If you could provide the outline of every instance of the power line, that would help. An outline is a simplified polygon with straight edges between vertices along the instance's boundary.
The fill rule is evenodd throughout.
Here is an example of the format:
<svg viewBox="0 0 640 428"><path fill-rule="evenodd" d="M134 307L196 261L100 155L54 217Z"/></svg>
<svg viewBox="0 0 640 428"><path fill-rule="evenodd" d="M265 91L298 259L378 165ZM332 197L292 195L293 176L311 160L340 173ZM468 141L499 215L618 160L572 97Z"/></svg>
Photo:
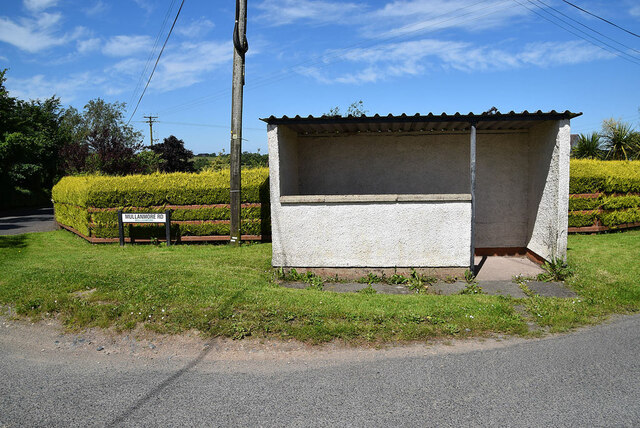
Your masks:
<svg viewBox="0 0 640 428"><path fill-rule="evenodd" d="M160 52L155 63L151 73L143 91L129 120L127 123L128 125L135 114L140 103L148 87L153 76L159 61L163 53L167 43L171 35L184 4L185 0L182 0L181 4L171 27Z"/></svg>
<svg viewBox="0 0 640 428"><path fill-rule="evenodd" d="M432 23L410 31L402 32L403 30L408 29L417 24L412 24L406 25L397 30L401 32L401 34L385 37L376 37L374 41L368 40L350 45L331 54L318 56L283 69L270 75L247 84L248 88L252 89L273 83L288 77L292 72L301 67L307 65L324 64L323 67L328 67L327 60L346 56L353 48L362 47L371 47L379 44L383 42L401 38L420 32L438 27L445 23L459 19L486 9L494 9L507 3L511 0L506 0L501 2L465 13L435 22L433 20L445 17L454 13L485 3L484 1L479 1L470 5L455 9L421 22L432 22ZM228 94L230 90L224 89L210 95L194 99L162 111L159 113L175 112L189 109L203 104L209 101L220 98ZM479 19L480 18L495 13L495 10L490 12L468 18L458 22L458 24Z"/></svg>
<svg viewBox="0 0 640 428"><path fill-rule="evenodd" d="M541 0L536 0L537 2L542 4L546 7L553 10L557 13L562 15L574 22L588 29L593 32L614 42L626 48L636 52L640 54L640 51L632 47L618 41L582 23L550 5L545 3Z"/></svg>
<svg viewBox="0 0 640 428"><path fill-rule="evenodd" d="M526 0L531 4L545 13L560 21L591 39L595 40L597 42L614 50L613 52L594 42L568 29L554 21L551 20L527 7L531 11L537 15L570 33L575 35L592 44L619 57L635 64L640 65L639 58L629 54L589 34L572 24L548 11L531 0ZM524 7L527 6L523 4L518 0L513 0ZM541 3L543 2L537 0Z"/></svg>
<svg viewBox="0 0 640 428"><path fill-rule="evenodd" d="M621 50L593 36L592 36L568 22L552 14L530 0L526 0L531 4L541 10L558 20L573 28L587 37L595 40L603 45L607 46L615 51L612 51L580 35L575 32L570 30L558 23L537 12L524 4L519 1L521 0L513 0L518 4L551 23L576 36L592 44L597 47L635 64L640 66L640 62L636 57L632 56Z"/></svg>
<svg viewBox="0 0 640 428"><path fill-rule="evenodd" d="M637 34L618 25L608 20L588 11L566 0L561 0L565 3L583 12L588 14L609 24L636 37L640 38L640 35Z"/></svg>
<svg viewBox="0 0 640 428"><path fill-rule="evenodd" d="M176 0L171 0L169 7L166 12L162 23L160 29L157 34L155 40L144 67L139 77L128 104L131 104L135 98L143 82L143 80L150 66L153 56L155 56L158 44L165 29L168 20Z"/></svg>
<svg viewBox="0 0 640 428"><path fill-rule="evenodd" d="M206 127L217 128L222 128L227 129L230 127L227 125L205 124L193 123L180 122L162 121L156 121L157 123L166 124L186 126ZM263 131L267 128L260 128L244 127L243 125L243 129L250 130Z"/></svg>

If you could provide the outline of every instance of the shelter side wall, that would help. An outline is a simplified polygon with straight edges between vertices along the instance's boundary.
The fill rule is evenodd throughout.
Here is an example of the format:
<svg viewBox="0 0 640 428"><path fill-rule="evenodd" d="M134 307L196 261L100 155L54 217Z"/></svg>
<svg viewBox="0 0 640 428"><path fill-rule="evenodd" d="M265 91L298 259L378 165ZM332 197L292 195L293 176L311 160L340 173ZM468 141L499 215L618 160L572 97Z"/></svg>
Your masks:
<svg viewBox="0 0 640 428"><path fill-rule="evenodd" d="M272 214L273 266L281 267L466 267L469 262L471 203L461 202L395 203L339 204L275 204Z"/></svg>
<svg viewBox="0 0 640 428"><path fill-rule="evenodd" d="M530 128L530 136L529 169L531 178L529 186L529 232L527 248L546 259L558 258L565 259L567 247L569 172L570 131L569 120L563 120L552 122L545 122Z"/></svg>
<svg viewBox="0 0 640 428"><path fill-rule="evenodd" d="M526 247L528 232L528 135L524 133L487 133L477 135L476 199L476 223L475 244L476 248L515 247Z"/></svg>
<svg viewBox="0 0 640 428"><path fill-rule="evenodd" d="M299 168L298 145L298 137L296 132L285 126L276 126L277 137L274 141L273 148L277 150L278 160L269 163L270 167L277 164L279 172L279 191L278 195L294 195L299 194ZM272 149L270 142L269 150L271 155Z"/></svg>
<svg viewBox="0 0 640 428"><path fill-rule="evenodd" d="M306 195L361 194L430 194L451 193L456 194L469 193L469 136L464 134L452 135L356 135L321 137L299 137L300 184L300 194Z"/></svg>
<svg viewBox="0 0 640 428"><path fill-rule="evenodd" d="M293 194L297 193L298 178L297 151L296 141L298 135L284 126L271 125L267 125L268 147L269 155L270 206L272 229L272 241L274 247L281 246L279 233L275 233L276 230L281 230L280 203L281 189L284 188L285 194Z"/></svg>

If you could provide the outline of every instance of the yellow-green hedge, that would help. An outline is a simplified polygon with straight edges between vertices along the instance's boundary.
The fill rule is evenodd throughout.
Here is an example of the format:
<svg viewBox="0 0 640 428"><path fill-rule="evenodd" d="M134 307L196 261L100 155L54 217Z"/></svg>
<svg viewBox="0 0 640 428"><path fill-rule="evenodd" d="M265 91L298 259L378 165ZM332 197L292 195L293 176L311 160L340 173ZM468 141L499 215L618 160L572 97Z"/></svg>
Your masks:
<svg viewBox="0 0 640 428"><path fill-rule="evenodd" d="M572 159L570 166L570 193L574 194L603 192L608 193L640 193L640 161L605 161L582 159Z"/></svg>
<svg viewBox="0 0 640 428"><path fill-rule="evenodd" d="M569 218L569 227L579 227L592 226L597 219L603 225L613 229L623 224L640 222L640 195L633 193L640 193L640 161L613 161L581 160L571 159L570 182ZM598 197L581 197L576 194L599 193Z"/></svg>
<svg viewBox="0 0 640 428"><path fill-rule="evenodd" d="M121 177L88 175L84 176L65 177L53 188L52 192L57 222L74 228L86 236L112 238L118 237L116 208L128 212L163 212L166 205L207 205L230 204L229 170L212 172L135 175ZM242 170L242 204L260 203L261 206L242 207L242 219L241 232L248 235L266 235L270 232L268 168ZM213 220L229 220L229 206L223 207L203 207L192 209L184 207L173 209L172 221ZM174 225L176 232L183 236L229 235L229 225L220 223ZM163 232L156 226L135 226L136 236L141 233L141 237Z"/></svg>

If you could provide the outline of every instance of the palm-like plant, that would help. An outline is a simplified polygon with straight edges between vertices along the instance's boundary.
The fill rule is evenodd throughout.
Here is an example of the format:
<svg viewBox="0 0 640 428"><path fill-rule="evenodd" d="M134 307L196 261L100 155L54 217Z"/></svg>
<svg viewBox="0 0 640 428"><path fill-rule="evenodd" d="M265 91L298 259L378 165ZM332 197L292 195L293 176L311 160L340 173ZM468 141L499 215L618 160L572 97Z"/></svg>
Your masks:
<svg viewBox="0 0 640 428"><path fill-rule="evenodd" d="M587 159L599 159L603 157L604 153L602 146L601 138L599 134L595 132L588 134L580 134L576 145L572 149L572 155L574 158Z"/></svg>
<svg viewBox="0 0 640 428"><path fill-rule="evenodd" d="M640 158L640 134L632 128L632 126L624 122L617 121L613 119L604 120L602 128L602 138L604 142L604 147L607 153L605 158L615 160L625 160Z"/></svg>

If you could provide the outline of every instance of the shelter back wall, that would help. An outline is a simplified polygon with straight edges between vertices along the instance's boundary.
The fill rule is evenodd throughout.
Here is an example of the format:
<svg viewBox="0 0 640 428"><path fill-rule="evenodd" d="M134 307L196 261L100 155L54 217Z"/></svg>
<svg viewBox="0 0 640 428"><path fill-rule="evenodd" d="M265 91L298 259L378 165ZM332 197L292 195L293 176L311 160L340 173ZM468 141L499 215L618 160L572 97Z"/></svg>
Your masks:
<svg viewBox="0 0 640 428"><path fill-rule="evenodd" d="M456 133L421 135L358 135L322 137L298 137L298 187L300 195L347 194L416 194L469 193L469 133ZM476 247L526 247L528 231L528 133L485 133L479 132L477 138Z"/></svg>

